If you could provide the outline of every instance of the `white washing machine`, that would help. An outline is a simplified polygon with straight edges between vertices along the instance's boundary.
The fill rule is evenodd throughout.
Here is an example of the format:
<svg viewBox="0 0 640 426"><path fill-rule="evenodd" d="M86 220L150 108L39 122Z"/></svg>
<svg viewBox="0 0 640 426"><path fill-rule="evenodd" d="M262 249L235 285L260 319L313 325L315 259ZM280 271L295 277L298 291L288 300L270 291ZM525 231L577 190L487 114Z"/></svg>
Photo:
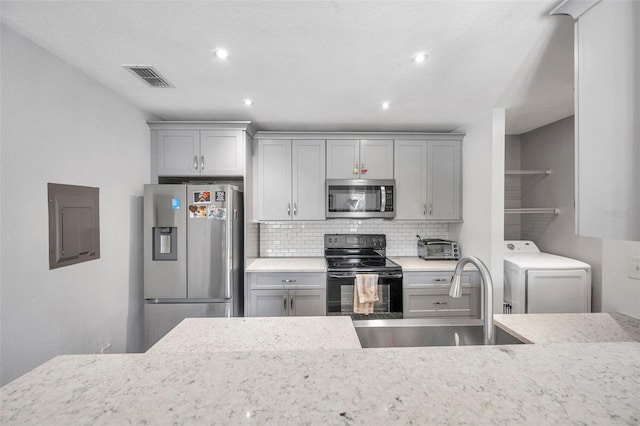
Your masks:
<svg viewBox="0 0 640 426"><path fill-rule="evenodd" d="M504 241L504 291L505 313L582 313L591 312L591 269L590 265L581 261L547 253L542 253L532 241Z"/></svg>

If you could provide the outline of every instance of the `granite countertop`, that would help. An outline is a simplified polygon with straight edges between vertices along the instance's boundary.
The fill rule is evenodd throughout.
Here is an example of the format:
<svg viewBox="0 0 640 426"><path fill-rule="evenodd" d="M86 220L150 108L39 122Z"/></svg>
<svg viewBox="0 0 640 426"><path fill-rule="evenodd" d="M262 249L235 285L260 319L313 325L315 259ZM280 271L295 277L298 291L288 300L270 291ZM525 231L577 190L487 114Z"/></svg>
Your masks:
<svg viewBox="0 0 640 426"><path fill-rule="evenodd" d="M389 258L400 265L404 272L428 272L449 271L453 272L457 263L455 260L444 260L440 261L436 260L425 260L418 257L396 257L390 256ZM476 270L475 265L467 264L463 270Z"/></svg>
<svg viewBox="0 0 640 426"><path fill-rule="evenodd" d="M637 424L640 420L640 342L616 343L446 347L309 351L228 352L189 354L70 355L57 357L0 389L0 423L20 425L117 424L337 424L342 425L399 424Z"/></svg>
<svg viewBox="0 0 640 426"><path fill-rule="evenodd" d="M494 315L494 324L523 341L538 344L560 343L621 342L635 341L640 343L640 320L620 313L566 313L562 314L524 314Z"/></svg>
<svg viewBox="0 0 640 426"><path fill-rule="evenodd" d="M245 269L248 272L326 272L327 267L325 257L273 257L271 258L259 258L249 261ZM418 257L400 257L388 256L391 260L399 264L402 268L404 272L421 272L454 271L457 261L426 261ZM465 266L465 270L474 270L476 269L473 265L469 264Z"/></svg>
<svg viewBox="0 0 640 426"><path fill-rule="evenodd" d="M272 258L258 258L253 260L246 265L245 271L248 272L326 272L327 267L325 257L297 257L299 258L288 257Z"/></svg>
<svg viewBox="0 0 640 426"><path fill-rule="evenodd" d="M273 317L219 318L189 318L184 320L151 348L146 353L195 353L210 352L255 351L338 349L360 349L361 345L350 317L336 317Z"/></svg>

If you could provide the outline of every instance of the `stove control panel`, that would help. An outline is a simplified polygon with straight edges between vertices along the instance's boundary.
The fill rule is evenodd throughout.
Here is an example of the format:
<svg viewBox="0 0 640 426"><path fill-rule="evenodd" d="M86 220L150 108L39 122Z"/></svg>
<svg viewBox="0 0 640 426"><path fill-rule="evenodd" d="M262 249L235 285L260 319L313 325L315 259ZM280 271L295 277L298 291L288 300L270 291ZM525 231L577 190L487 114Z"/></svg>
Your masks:
<svg viewBox="0 0 640 426"><path fill-rule="evenodd" d="M384 249L386 248L386 236L383 234L325 234L324 239L324 244L325 248L361 248Z"/></svg>

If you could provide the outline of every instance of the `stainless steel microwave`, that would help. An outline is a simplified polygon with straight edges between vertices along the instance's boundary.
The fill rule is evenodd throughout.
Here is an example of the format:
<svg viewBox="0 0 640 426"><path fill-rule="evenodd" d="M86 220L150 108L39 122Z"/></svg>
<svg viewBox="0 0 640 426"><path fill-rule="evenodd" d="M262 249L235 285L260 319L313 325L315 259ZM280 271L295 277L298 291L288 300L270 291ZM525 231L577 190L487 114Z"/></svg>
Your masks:
<svg viewBox="0 0 640 426"><path fill-rule="evenodd" d="M326 205L326 218L395 218L395 180L380 180L368 179L360 180L354 179L352 180L327 180L327 191L328 201Z"/></svg>

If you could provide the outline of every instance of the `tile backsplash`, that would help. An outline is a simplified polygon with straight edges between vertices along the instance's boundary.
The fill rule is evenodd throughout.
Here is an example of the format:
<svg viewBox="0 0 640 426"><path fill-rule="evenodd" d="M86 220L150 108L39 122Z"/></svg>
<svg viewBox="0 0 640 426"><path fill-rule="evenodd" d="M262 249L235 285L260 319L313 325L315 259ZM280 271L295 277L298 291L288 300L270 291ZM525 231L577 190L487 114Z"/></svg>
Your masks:
<svg viewBox="0 0 640 426"><path fill-rule="evenodd" d="M417 256L417 240L416 235L426 238L437 238L448 239L449 233L449 223L443 223L396 221L389 221L381 219L353 220L341 219L322 221L269 221L260 223L260 257L324 257L324 234L336 233L345 234L351 233L368 234L385 234L387 238L387 256Z"/></svg>

